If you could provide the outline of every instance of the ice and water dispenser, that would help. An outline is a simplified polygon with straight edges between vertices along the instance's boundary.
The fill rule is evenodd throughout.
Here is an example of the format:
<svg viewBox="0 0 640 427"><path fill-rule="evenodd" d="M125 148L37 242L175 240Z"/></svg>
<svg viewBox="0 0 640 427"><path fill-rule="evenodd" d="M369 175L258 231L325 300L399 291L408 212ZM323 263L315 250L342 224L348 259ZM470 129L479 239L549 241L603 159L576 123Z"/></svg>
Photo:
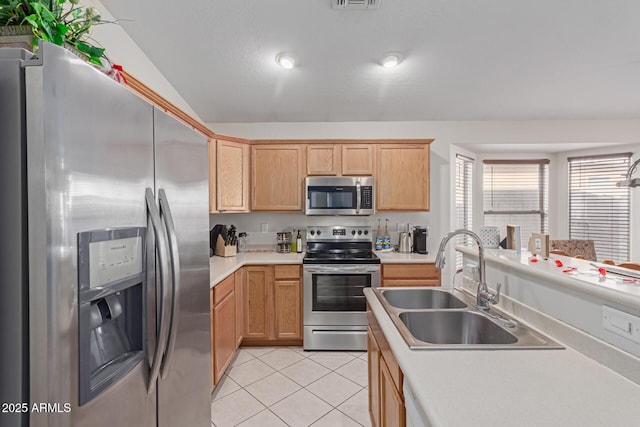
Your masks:
<svg viewBox="0 0 640 427"><path fill-rule="evenodd" d="M79 372L79 405L85 404L121 378L143 360L144 350L144 315L145 311L144 286L146 278L145 245L145 228L141 227L96 230L78 233L78 292L79 316L78 320L79 342L78 348Z"/></svg>

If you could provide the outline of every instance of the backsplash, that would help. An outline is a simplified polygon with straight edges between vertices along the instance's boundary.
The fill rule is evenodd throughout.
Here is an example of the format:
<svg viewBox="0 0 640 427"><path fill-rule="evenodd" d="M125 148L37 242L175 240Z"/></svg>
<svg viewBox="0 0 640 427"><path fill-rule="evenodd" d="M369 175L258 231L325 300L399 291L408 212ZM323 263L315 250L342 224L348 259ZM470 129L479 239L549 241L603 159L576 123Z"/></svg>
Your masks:
<svg viewBox="0 0 640 427"><path fill-rule="evenodd" d="M238 231L248 233L247 241L248 245L267 246L271 245L275 247L276 243L276 231L292 231L300 229L304 237L307 227L314 225L367 225L372 227L375 236L379 218L381 222L381 227L384 232L385 219L389 219L389 232L393 246L398 244L398 233L406 230L407 224L430 226L430 213L424 212L411 212L409 213L380 213L370 216L307 216L301 213L252 213L244 214L238 213L214 214L210 215L210 228L219 223L228 225L233 224L237 227ZM428 241L429 252L435 251L440 238L431 236L439 236L439 232L432 234L435 230L430 227L430 237ZM266 227L268 231L261 231Z"/></svg>

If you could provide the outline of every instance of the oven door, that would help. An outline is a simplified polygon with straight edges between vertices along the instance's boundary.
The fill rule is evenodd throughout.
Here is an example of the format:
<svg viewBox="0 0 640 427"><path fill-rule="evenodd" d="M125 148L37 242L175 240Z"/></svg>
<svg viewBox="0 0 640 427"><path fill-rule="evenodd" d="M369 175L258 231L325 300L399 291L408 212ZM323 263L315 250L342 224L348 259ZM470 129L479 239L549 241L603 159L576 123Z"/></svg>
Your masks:
<svg viewBox="0 0 640 427"><path fill-rule="evenodd" d="M368 287L378 287L380 283L380 265L367 265L324 264L320 265L305 265L303 269L304 273L303 281L304 325L338 325L343 326L366 325L366 302L363 290Z"/></svg>

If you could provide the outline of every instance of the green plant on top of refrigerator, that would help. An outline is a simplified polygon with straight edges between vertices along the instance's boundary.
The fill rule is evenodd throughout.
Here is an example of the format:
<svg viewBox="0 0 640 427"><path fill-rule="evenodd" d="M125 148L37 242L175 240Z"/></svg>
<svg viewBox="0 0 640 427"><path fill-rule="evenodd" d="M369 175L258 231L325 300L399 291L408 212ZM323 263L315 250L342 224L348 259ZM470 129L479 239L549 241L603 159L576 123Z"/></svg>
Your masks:
<svg viewBox="0 0 640 427"><path fill-rule="evenodd" d="M105 49L95 45L95 41L89 35L92 26L110 22L103 21L95 8L79 6L79 0L0 0L0 26L30 26L33 36L31 44L36 47L40 39L61 46L71 46L85 57L88 62L98 65L103 65L102 60Z"/></svg>

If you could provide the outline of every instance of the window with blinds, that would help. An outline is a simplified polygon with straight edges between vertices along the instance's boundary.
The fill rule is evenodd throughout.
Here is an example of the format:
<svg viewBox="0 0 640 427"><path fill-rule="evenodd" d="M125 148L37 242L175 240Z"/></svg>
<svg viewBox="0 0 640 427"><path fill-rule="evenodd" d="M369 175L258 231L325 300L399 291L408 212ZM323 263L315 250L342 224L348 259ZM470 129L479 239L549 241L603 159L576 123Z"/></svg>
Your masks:
<svg viewBox="0 0 640 427"><path fill-rule="evenodd" d="M548 233L548 215L549 159L539 159L535 160L485 160L483 172L483 202L484 224L488 226L499 226L501 238L505 238L507 225L519 225L521 229L521 242L524 247L532 233Z"/></svg>
<svg viewBox="0 0 640 427"><path fill-rule="evenodd" d="M569 233L570 239L583 239L594 240L597 260L609 259L619 262L629 260L630 240L630 192L628 187L618 188L615 183L623 178L630 164L631 152L600 156L574 157L568 158L569 180Z"/></svg>
<svg viewBox="0 0 640 427"><path fill-rule="evenodd" d="M460 154L456 154L456 191L455 195L456 207L456 228L472 229L472 206L473 184L473 173L474 159L464 156ZM462 268L462 254L456 251L456 269ZM469 238L468 236L457 236L457 244L466 244Z"/></svg>

